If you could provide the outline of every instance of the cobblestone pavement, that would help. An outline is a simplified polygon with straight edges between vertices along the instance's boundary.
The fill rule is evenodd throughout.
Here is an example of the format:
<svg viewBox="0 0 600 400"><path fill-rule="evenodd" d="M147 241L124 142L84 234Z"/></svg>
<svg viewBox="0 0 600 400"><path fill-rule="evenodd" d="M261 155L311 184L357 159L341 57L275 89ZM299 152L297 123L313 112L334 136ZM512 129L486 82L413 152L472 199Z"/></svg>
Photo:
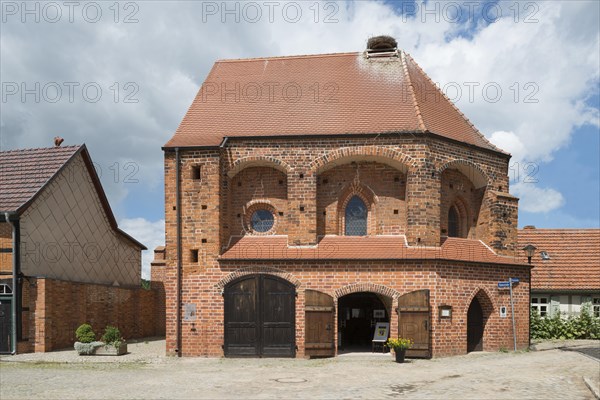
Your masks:
<svg viewBox="0 0 600 400"><path fill-rule="evenodd" d="M164 340L130 345L131 354L121 357L80 357L74 355L74 351L4 357L0 360L0 396L2 400L32 398L56 399L95 398L189 399L194 398L256 399L312 398L341 399L595 399L583 381L584 376L598 385L600 380L600 362L573 351L553 349L543 351L512 353L473 353L463 356L429 360L409 360L404 364L395 364L391 355L351 354L329 359L310 360L298 359L241 359L171 358L159 356L164 348Z"/></svg>

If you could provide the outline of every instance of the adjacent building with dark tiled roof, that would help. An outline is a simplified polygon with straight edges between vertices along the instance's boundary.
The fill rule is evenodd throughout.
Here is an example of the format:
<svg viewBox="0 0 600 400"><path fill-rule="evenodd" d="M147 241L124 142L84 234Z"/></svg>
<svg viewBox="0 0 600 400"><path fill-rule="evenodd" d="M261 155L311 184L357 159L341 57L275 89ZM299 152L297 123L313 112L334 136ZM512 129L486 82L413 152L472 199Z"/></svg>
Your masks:
<svg viewBox="0 0 600 400"><path fill-rule="evenodd" d="M509 194L508 166L510 155L492 145L442 93L409 55L393 46L388 49L369 49L365 52L216 61L177 130L164 147L166 244L158 253L152 274L165 280L167 353L190 356L327 356L370 346L377 323L387 324L389 335L408 337L416 342L409 356L428 357L513 347L511 318L500 312L509 306L508 290L498 289L498 283L518 277L514 290L517 347L528 346L530 265L522 261L517 241L518 199Z"/></svg>
<svg viewBox="0 0 600 400"><path fill-rule="evenodd" d="M588 303L595 315L600 317L600 229L539 229L530 225L519 231L518 237L520 246L531 244L536 247L535 253L531 260L534 267L532 271L531 286L532 307L536 308L541 314L550 316L559 311L565 316L579 313L583 304Z"/></svg>
<svg viewBox="0 0 600 400"><path fill-rule="evenodd" d="M72 345L74 332L78 325L85 322L91 323L97 331L107 324L117 325L131 338L143 332L133 332L142 314L141 305L147 302L140 297L146 296L150 304L154 302L152 295L138 294L141 281L141 251L146 249L144 245L119 229L85 145L59 147L0 151L0 299L1 313L0 352L45 351ZM125 304L137 298L137 303Z"/></svg>

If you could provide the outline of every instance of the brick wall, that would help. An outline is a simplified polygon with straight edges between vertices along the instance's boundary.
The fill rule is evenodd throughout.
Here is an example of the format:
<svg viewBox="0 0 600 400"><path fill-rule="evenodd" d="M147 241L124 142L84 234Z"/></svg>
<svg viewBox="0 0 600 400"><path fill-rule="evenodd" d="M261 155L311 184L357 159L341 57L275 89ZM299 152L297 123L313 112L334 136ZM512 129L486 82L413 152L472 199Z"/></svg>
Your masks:
<svg viewBox="0 0 600 400"><path fill-rule="evenodd" d="M154 251L154 259L151 264L151 289L156 292L155 311L156 325L157 329L156 334L164 337L166 329L166 323L165 319L166 315L165 290L166 272L167 272L165 259L166 251L164 246L159 246Z"/></svg>
<svg viewBox="0 0 600 400"><path fill-rule="evenodd" d="M357 195L363 200L369 209L368 218L368 233L372 235L381 234L406 234L406 178L405 174L390 166L380 163L359 161L352 164L345 164L330 169L320 174L317 185L317 235L334 234L344 235L344 221L345 204L352 196Z"/></svg>
<svg viewBox="0 0 600 400"><path fill-rule="evenodd" d="M477 190L469 178L457 170L448 169L443 171L441 178L440 226L442 236L448 233L448 215L450 207L454 206L457 209L459 218L459 237L468 238L478 238L477 229L484 192L482 188Z"/></svg>
<svg viewBox="0 0 600 400"><path fill-rule="evenodd" d="M229 230L232 235L244 235L249 229L249 219L254 208L267 206L276 210L276 223L274 228L276 234L285 234L289 229L289 224L285 217L287 213L287 178L285 174L275 169L266 167L252 167L243 170L232 178L231 183L229 201Z"/></svg>
<svg viewBox="0 0 600 400"><path fill-rule="evenodd" d="M512 349L512 331L510 313L507 318L499 318L500 306L510 307L508 291L497 289L497 283L516 276L522 281L514 290L518 348L527 348L529 335L528 268L505 266L449 263L440 261L436 263L402 262L309 262L297 263L290 261L266 267L264 262L229 263L218 268L209 268L201 274L184 270L183 279L182 303L197 304L198 318L193 322L182 321L182 355L187 356L222 356L224 303L222 293L224 285L234 277L252 273L265 273L277 275L297 285L296 312L296 344L298 348L297 357L304 356L304 291L308 289L321 291L334 297L335 302L341 295L359 291L372 291L392 302L392 310L396 309L398 296L417 290L430 289L432 336L432 350L435 357L466 353L466 337L467 311L473 298L477 296L484 310L484 316L487 320L484 333L484 351L496 351L502 348ZM449 305L453 306L452 320L443 320L438 317L439 305ZM398 335L398 316L393 310L391 316L391 336ZM176 340L168 334L167 352L173 354ZM167 291L167 297L174 295L173 291ZM168 320L174 320L174 315L168 315Z"/></svg>
<svg viewBox="0 0 600 400"><path fill-rule="evenodd" d="M118 327L125 339L159 336L156 315L157 292L153 290L145 290L141 288L123 288L100 285L77 283L40 278L30 278L23 284L28 286L29 326L29 341L19 344L22 351L43 352L72 347L75 340L75 331L81 323L90 323L99 340L107 324Z"/></svg>

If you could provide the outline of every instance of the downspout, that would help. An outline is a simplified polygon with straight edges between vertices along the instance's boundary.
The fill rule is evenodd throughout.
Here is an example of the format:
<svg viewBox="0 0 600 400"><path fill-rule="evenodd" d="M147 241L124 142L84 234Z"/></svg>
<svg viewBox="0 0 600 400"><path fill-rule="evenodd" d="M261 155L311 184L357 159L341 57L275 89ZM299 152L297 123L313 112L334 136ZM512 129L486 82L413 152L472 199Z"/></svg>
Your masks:
<svg viewBox="0 0 600 400"><path fill-rule="evenodd" d="M180 184L180 159L179 148L175 147L176 169L176 208L177 242L177 271L176 294L176 352L178 357L182 357L181 344L181 286L182 264L182 255L181 234L182 230L181 225L181 207Z"/></svg>
<svg viewBox="0 0 600 400"><path fill-rule="evenodd" d="M17 354L17 310L18 288L18 283L17 279L19 271L19 253L18 255L19 247L19 236L17 231L18 227L18 217L16 222L10 220L11 213L7 212L4 214L5 220L12 226L12 288L11 311L11 348L12 346L11 354Z"/></svg>

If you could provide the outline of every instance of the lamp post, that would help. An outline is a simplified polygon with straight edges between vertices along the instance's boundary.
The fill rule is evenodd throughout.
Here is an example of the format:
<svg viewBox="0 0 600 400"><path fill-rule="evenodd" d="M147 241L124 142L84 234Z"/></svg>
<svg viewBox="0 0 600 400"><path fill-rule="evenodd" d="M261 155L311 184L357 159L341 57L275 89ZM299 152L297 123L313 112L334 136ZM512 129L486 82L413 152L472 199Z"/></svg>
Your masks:
<svg viewBox="0 0 600 400"><path fill-rule="evenodd" d="M531 244L527 244L526 246L521 249L524 250L526 252L528 260L528 263L531 264L532 257L533 257L537 248L533 245Z"/></svg>

